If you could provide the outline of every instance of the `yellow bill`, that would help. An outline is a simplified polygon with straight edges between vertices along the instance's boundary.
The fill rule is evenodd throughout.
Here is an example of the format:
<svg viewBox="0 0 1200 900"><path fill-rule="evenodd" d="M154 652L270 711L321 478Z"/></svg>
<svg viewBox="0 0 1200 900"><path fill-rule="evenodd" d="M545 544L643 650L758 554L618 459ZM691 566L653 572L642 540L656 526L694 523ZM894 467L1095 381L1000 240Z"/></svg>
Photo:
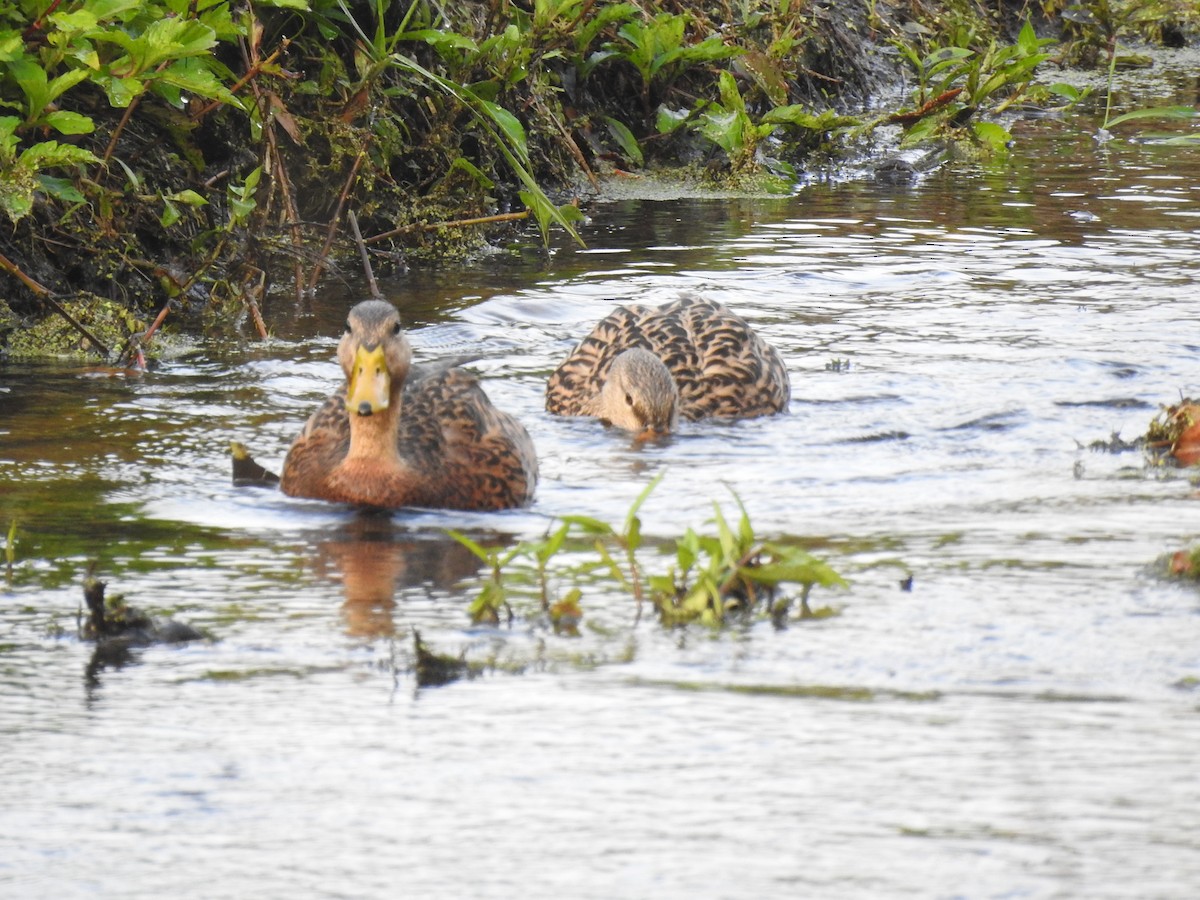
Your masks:
<svg viewBox="0 0 1200 900"><path fill-rule="evenodd" d="M368 415L388 409L391 380L382 344L369 351L361 345L357 348L349 380L346 402L349 410L360 415Z"/></svg>

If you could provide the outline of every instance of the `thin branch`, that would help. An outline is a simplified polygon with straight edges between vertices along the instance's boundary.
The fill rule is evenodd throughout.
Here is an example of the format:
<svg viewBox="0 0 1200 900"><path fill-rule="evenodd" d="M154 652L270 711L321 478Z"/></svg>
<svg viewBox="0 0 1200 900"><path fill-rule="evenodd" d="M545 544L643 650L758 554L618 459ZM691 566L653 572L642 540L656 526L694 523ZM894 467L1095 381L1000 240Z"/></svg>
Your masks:
<svg viewBox="0 0 1200 900"><path fill-rule="evenodd" d="M276 60L282 51L287 49L291 39L284 37L280 48L276 48L267 58L252 65L245 75L231 86L230 93L235 94L258 75L263 68ZM219 106L223 105L223 101L215 100L190 115L193 121L198 121Z"/></svg>
<svg viewBox="0 0 1200 900"><path fill-rule="evenodd" d="M559 119L551 114L539 103L540 111L550 119L562 138L570 152L591 183L594 189L599 190L600 186L598 178L588 164L581 150L576 142Z"/></svg>
<svg viewBox="0 0 1200 900"><path fill-rule="evenodd" d="M529 214L528 210L518 212L433 223L416 223L404 226L366 238L364 242L368 244L376 243L398 235L420 231L429 231L452 227L462 227L518 220L528 218Z"/></svg>
<svg viewBox="0 0 1200 900"><path fill-rule="evenodd" d="M334 213L329 223L325 241L317 261L310 276L308 285L309 289L314 289L324 268L324 264L335 238L339 219L363 161L367 156L365 144L356 158L338 199Z"/></svg>
<svg viewBox="0 0 1200 900"><path fill-rule="evenodd" d="M361 258L371 297L375 299L384 299L379 289L373 273L367 249L363 241L356 215L353 210L348 210L347 215Z"/></svg>

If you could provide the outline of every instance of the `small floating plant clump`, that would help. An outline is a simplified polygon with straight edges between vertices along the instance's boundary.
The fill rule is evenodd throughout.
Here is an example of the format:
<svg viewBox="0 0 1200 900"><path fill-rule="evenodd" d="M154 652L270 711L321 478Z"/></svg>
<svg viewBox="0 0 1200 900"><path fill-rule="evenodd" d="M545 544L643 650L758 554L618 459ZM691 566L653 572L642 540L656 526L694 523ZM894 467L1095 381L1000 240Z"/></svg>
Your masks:
<svg viewBox="0 0 1200 900"><path fill-rule="evenodd" d="M127 647L146 646L159 643L181 643L205 638L203 634L191 626L175 620L155 617L127 603L123 595L117 594L106 596L107 583L95 577L93 564L89 570L84 582L84 597L88 612L85 619L81 609L78 631L81 639L98 643L118 642Z"/></svg>
<svg viewBox="0 0 1200 900"><path fill-rule="evenodd" d="M1181 466L1193 466L1200 462L1200 400L1185 398L1178 403L1164 408L1149 425L1144 446L1157 464L1172 463Z"/></svg>
<svg viewBox="0 0 1200 900"><path fill-rule="evenodd" d="M798 602L800 618L819 619L837 614L826 606L813 611L807 602L813 587L846 587L844 579L828 564L796 545L764 540L755 533L744 505L735 497L741 515L732 527L717 503L713 503L715 535L701 534L689 527L683 536L674 540L667 571L650 574L639 552L647 549L638 512L663 476L653 479L633 503L620 528L586 515L564 515L541 541L524 542L507 549L487 549L462 533L449 532L489 568L488 576L467 610L474 621L495 624L514 619L513 600L535 600L558 634L577 635L585 590L625 593L635 602L635 622L649 603L663 625L676 626L694 622L717 627L737 617L764 616L781 628ZM566 563L558 555L565 550L585 554L584 562ZM564 583L570 586L560 594L554 587Z"/></svg>

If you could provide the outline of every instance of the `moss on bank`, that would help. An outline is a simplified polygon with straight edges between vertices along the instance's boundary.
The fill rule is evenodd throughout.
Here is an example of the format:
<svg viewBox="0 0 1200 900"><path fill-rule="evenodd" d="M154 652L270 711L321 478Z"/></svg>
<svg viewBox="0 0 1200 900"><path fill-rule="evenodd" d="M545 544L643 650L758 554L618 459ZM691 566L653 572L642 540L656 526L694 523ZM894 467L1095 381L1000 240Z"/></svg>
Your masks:
<svg viewBox="0 0 1200 900"><path fill-rule="evenodd" d="M217 2L56 0L0 10L0 208L7 227L0 251L0 348L11 354L119 351L155 317L197 331L215 318L244 318L262 329L256 303L267 291L309 291L342 266L358 270L358 249L346 224L353 212L377 273L461 258L530 226L572 229L571 207L601 192L605 173L625 169L696 171L705 183L727 189L785 187L814 159L836 154L841 137L892 119L915 140L1001 141L1004 129L987 118L1024 91L1036 67L1050 56L1047 37L1066 36L1057 55L1082 59L1138 27L1165 40L1195 40L1200 12L1174 0L1003 5L998 13L970 0L907 3L879 0L824 4L790 0L694 5L666 0L645 4L560 0L467 2L455 4L270 0L237 11ZM899 93L902 70L915 90Z"/></svg>

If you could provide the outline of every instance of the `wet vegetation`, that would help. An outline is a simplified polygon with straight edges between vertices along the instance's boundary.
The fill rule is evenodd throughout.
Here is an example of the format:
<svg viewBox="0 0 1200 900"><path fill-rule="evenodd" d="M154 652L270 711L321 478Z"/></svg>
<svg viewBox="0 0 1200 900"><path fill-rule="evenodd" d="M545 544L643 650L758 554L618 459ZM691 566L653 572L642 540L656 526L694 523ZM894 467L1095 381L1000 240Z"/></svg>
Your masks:
<svg viewBox="0 0 1200 900"><path fill-rule="evenodd" d="M1182 466L1190 466L1200 463L1200 401L1184 397L1177 403L1165 407L1150 424L1145 437L1145 447L1155 461Z"/></svg>
<svg viewBox="0 0 1200 900"><path fill-rule="evenodd" d="M585 590L617 591L631 599L638 620L648 604L663 625L674 626L694 622L717 627L737 617L768 616L779 628L787 623L793 603L798 603L800 618L824 618L834 614L827 606L814 612L807 603L812 587L846 587L846 582L832 567L795 544L767 541L756 534L742 502L734 497L741 517L731 526L718 503L713 504L714 535L703 535L690 528L670 546L660 545L659 557L668 557L666 569L655 574L638 553L648 550L638 513L663 476L656 477L632 504L620 528L592 517L568 514L548 529L544 539L501 549L487 549L461 532L451 535L475 554L488 570L482 589L470 604L473 621L495 624L514 619L513 603L525 601L546 616L557 634L577 635ZM785 591L785 585L794 585L795 593Z"/></svg>
<svg viewBox="0 0 1200 900"><path fill-rule="evenodd" d="M881 126L899 126L907 145L1001 153L1010 138L1002 114L1020 101L1069 106L1087 93L1064 85L1033 85L1035 71L1058 62L1114 67L1136 62L1120 45L1134 38L1178 46L1200 31L1200 13L1186 0L1050 0L1007 7L1001 15L972 2L902 3L880 0L822 6L796 0L725 0L709 5L551 0L468 2L444 6L421 0L269 0L240 7L212 0L20 0L0 10L0 208L7 229L0 258L0 341L12 355L89 352L136 361L141 345L165 320L187 329L241 320L264 336L271 326L263 305L276 291L307 292L356 260L346 223L356 215L375 270L385 275L504 242L529 219L548 243L552 229L578 241L579 206L602 188L605 175L666 166L730 184L787 191L801 172L871 142ZM49 319L47 331L33 334L30 325Z"/></svg>

